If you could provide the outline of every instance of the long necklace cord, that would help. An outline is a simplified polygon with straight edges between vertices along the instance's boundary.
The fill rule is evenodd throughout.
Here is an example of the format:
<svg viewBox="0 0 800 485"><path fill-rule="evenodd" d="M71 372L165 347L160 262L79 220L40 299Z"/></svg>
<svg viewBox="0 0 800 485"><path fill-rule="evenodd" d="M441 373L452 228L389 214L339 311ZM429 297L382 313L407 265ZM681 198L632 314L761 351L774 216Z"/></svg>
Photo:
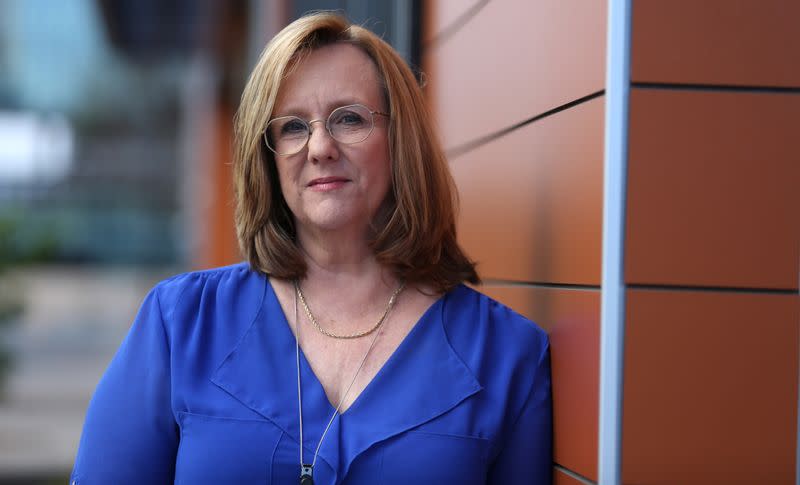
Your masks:
<svg viewBox="0 0 800 485"><path fill-rule="evenodd" d="M390 299L389 303L386 310L379 321L376 327L378 331L374 332L371 343L354 374L350 383L341 397L322 434L316 448L310 468L304 463L303 447L304 449L303 429L302 404L299 349L300 329L300 325L298 317L298 307L297 305L298 295L302 298L302 293L300 293L299 282L295 279L294 311L296 350L296 359L299 415L300 435L300 452L301 480L303 476L313 477L312 473L316 462L321 445L334 420L339 413L340 409L356 380L378 338L382 331L381 324L386 320L394 305L398 294L404 289L405 285L401 283Z"/></svg>
<svg viewBox="0 0 800 485"><path fill-rule="evenodd" d="M297 295L295 291L294 302L294 314L296 349L297 388L299 413L299 417L300 453L301 475L304 471L305 467L303 452L304 445L303 432L303 418L302 407L301 384L300 362L299 353L299 337L300 327L298 318Z"/></svg>

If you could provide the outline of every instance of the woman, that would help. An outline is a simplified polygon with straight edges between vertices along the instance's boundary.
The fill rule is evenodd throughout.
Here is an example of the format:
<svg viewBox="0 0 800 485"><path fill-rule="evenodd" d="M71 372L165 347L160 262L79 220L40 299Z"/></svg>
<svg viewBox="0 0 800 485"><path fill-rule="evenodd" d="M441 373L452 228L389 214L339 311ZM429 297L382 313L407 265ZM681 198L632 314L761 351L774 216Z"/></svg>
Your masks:
<svg viewBox="0 0 800 485"><path fill-rule="evenodd" d="M549 483L551 471L551 410L547 335L515 312L462 285L479 281L473 266L455 242L453 184L413 75L399 56L378 37L332 13L318 13L293 22L268 44L246 86L236 121L235 174L238 236L247 264L176 276L157 285L147 297L128 336L103 378L89 407L73 475L75 483L350 483Z"/></svg>

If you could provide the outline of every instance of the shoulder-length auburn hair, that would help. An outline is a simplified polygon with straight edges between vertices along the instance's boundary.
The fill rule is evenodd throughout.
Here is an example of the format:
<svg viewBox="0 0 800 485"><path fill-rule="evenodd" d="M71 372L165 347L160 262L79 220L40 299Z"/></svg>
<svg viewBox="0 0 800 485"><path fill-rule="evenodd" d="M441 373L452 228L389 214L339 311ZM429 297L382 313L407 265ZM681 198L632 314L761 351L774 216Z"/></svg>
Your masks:
<svg viewBox="0 0 800 485"><path fill-rule="evenodd" d="M329 12L319 12L300 18L283 29L265 48L247 82L235 120L233 165L236 200L236 230L241 251L255 270L283 279L303 278L308 268L296 240L294 218L282 195L273 154L266 146L262 135L273 110L282 82L304 55L317 48L336 43L348 43L358 47L369 56L376 66L390 116L389 133L389 148L391 160L391 189L372 225L369 243L378 262L392 269L401 280L430 286L437 291L444 292L464 281L480 282L473 263L466 257L456 240L455 222L456 190L442 148L438 142L419 86L412 72L403 59L386 43L367 29L350 23L342 16Z"/></svg>

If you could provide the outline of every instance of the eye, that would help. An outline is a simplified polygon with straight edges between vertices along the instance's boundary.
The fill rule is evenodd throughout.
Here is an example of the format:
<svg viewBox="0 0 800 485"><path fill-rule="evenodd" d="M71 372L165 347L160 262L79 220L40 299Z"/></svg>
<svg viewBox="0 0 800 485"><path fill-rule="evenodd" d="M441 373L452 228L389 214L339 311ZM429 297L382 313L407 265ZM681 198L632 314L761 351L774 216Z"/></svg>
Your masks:
<svg viewBox="0 0 800 485"><path fill-rule="evenodd" d="M280 133L282 135L290 136L295 135L302 134L307 131L306 125L299 119L290 119L281 126Z"/></svg>
<svg viewBox="0 0 800 485"><path fill-rule="evenodd" d="M343 125L353 127L363 126L365 123L365 116L353 109L341 109L333 114L331 121L332 125Z"/></svg>

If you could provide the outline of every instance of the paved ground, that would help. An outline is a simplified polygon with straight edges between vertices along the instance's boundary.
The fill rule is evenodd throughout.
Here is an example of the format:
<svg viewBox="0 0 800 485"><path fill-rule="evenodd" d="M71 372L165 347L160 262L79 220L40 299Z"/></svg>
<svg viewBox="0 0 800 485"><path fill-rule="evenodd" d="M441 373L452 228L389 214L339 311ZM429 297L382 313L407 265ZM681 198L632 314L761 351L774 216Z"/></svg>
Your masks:
<svg viewBox="0 0 800 485"><path fill-rule="evenodd" d="M126 332L146 292L158 280L177 271L173 269L137 270L126 268L43 267L1 275L3 279L22 295L25 310L17 320L3 331L2 338L12 351L12 367L5 386L0 395L0 484L5 480L63 475L71 468L87 404L99 378Z"/></svg>

